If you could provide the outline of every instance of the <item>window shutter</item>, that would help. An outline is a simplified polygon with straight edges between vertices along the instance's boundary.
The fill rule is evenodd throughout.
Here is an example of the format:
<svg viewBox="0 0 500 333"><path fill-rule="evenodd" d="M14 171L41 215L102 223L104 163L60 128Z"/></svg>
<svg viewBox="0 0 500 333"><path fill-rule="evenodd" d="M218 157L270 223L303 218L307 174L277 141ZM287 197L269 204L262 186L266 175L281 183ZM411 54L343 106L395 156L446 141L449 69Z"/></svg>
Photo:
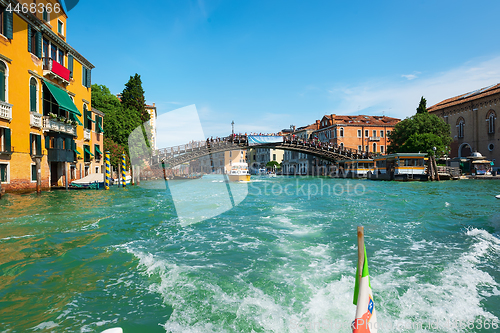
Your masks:
<svg viewBox="0 0 500 333"><path fill-rule="evenodd" d="M5 142L4 140L5 147L4 151L8 152L9 154L11 151L11 129L9 128L4 128Z"/></svg>
<svg viewBox="0 0 500 333"><path fill-rule="evenodd" d="M66 138L65 141L66 139L65 148L66 150L70 150L72 148L71 139L72 138Z"/></svg>
<svg viewBox="0 0 500 333"><path fill-rule="evenodd" d="M87 88L90 88L91 86L91 71L89 68L87 71Z"/></svg>
<svg viewBox="0 0 500 333"><path fill-rule="evenodd" d="M4 25L5 37L7 37L9 39L13 39L13 11L9 12L5 10L4 11L4 16L5 14L4 21Z"/></svg>
<svg viewBox="0 0 500 333"><path fill-rule="evenodd" d="M73 78L73 56L70 54L68 54L68 68L70 71L70 78Z"/></svg>
<svg viewBox="0 0 500 333"><path fill-rule="evenodd" d="M32 36L32 30L31 25L28 24L28 30L27 28L28 35L27 33L28 37L28 52L31 52L32 48L31 42Z"/></svg>
<svg viewBox="0 0 500 333"><path fill-rule="evenodd" d="M36 135L35 137L36 141L36 154L37 156L41 156L42 154L41 141L41 137L40 135Z"/></svg>
<svg viewBox="0 0 500 333"><path fill-rule="evenodd" d="M30 83L30 111L35 112L36 112L36 106L37 102L36 98L36 86L35 86Z"/></svg>
<svg viewBox="0 0 500 333"><path fill-rule="evenodd" d="M32 146L33 138L33 134L30 133L29 136L29 153L31 156L32 152Z"/></svg>
<svg viewBox="0 0 500 333"><path fill-rule="evenodd" d="M83 65L82 67L82 84L85 88L86 86L86 69Z"/></svg>
<svg viewBox="0 0 500 333"><path fill-rule="evenodd" d="M38 58L42 58L42 33L39 31L37 31L36 34L36 47L35 54Z"/></svg>
<svg viewBox="0 0 500 333"><path fill-rule="evenodd" d="M49 136L45 136L45 147L46 149L50 149L50 138Z"/></svg>

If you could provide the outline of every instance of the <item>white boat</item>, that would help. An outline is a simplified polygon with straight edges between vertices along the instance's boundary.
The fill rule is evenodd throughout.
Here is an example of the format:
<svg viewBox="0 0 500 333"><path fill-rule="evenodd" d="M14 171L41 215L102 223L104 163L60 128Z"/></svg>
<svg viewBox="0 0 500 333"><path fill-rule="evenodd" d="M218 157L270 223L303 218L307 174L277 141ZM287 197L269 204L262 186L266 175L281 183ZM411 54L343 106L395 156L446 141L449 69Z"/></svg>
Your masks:
<svg viewBox="0 0 500 333"><path fill-rule="evenodd" d="M276 177L276 173L274 172L269 172L268 175L268 177Z"/></svg>
<svg viewBox="0 0 500 333"><path fill-rule="evenodd" d="M248 170L248 164L246 163L236 163L232 164L231 169L228 175L229 181L235 182L240 181L250 181L250 174Z"/></svg>

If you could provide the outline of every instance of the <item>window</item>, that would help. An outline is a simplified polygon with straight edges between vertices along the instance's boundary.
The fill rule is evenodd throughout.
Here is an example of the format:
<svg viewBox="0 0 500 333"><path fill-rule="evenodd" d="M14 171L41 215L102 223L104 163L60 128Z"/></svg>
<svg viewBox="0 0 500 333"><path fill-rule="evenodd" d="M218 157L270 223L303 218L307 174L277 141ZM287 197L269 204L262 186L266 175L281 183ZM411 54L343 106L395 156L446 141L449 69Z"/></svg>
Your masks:
<svg viewBox="0 0 500 333"><path fill-rule="evenodd" d="M11 152L11 130L8 128L0 128L0 152L9 153Z"/></svg>
<svg viewBox="0 0 500 333"><path fill-rule="evenodd" d="M382 144L380 147L380 152L383 153L384 153L384 147Z"/></svg>
<svg viewBox="0 0 500 333"><path fill-rule="evenodd" d="M340 137L344 137L344 129L342 128L340 128Z"/></svg>
<svg viewBox="0 0 500 333"><path fill-rule="evenodd" d="M465 122L463 118L461 117L460 117L457 122L457 134L458 138L463 138L464 136L464 126Z"/></svg>
<svg viewBox="0 0 500 333"><path fill-rule="evenodd" d="M9 164L7 163L0 163L0 182L4 183L8 183L9 181Z"/></svg>
<svg viewBox="0 0 500 333"><path fill-rule="evenodd" d="M373 137L374 137L378 136L376 134L376 130L374 130L372 131Z"/></svg>
<svg viewBox="0 0 500 333"><path fill-rule="evenodd" d="M366 145L365 146L365 151L368 152L369 152L368 147L370 146Z"/></svg>
<svg viewBox="0 0 500 333"><path fill-rule="evenodd" d="M0 101L6 102L7 80L7 68L5 64L1 61L0 62Z"/></svg>
<svg viewBox="0 0 500 333"><path fill-rule="evenodd" d="M95 146L94 144L94 150L95 158L96 162L100 162L100 161L102 157L102 153L100 149L100 145L96 144Z"/></svg>
<svg viewBox="0 0 500 333"><path fill-rule="evenodd" d="M276 161L276 154L273 154L273 161Z"/></svg>
<svg viewBox="0 0 500 333"><path fill-rule="evenodd" d="M343 149L344 148L344 144L342 143L340 143L340 148Z"/></svg>
<svg viewBox="0 0 500 333"><path fill-rule="evenodd" d="M40 156L42 155L41 142L41 136L36 134L30 134L30 155L35 156Z"/></svg>
<svg viewBox="0 0 500 333"><path fill-rule="evenodd" d="M488 124L488 133L491 134L495 133L495 125L496 115L494 111L492 109L488 114L486 122L487 120Z"/></svg>
<svg viewBox="0 0 500 333"><path fill-rule="evenodd" d="M31 166L31 182L36 182L37 180L37 171L36 166L37 165L33 164Z"/></svg>
<svg viewBox="0 0 500 333"><path fill-rule="evenodd" d="M373 152L377 152L377 144L375 143L373 143Z"/></svg>
<svg viewBox="0 0 500 333"><path fill-rule="evenodd" d="M64 66L64 51L62 49L58 49L58 62L62 65Z"/></svg>
<svg viewBox="0 0 500 333"><path fill-rule="evenodd" d="M382 129L380 132L380 137L383 138L384 136L384 132Z"/></svg>
<svg viewBox="0 0 500 333"><path fill-rule="evenodd" d="M82 66L82 85L85 87L90 88L91 84L91 70L87 68L84 66Z"/></svg>
<svg viewBox="0 0 500 333"><path fill-rule="evenodd" d="M362 146L360 145L358 145L358 151L362 151ZM360 131L360 130L359 129L359 131Z"/></svg>
<svg viewBox="0 0 500 333"><path fill-rule="evenodd" d="M9 39L13 39L13 11L9 12L5 10L5 7L1 6L0 7L0 33Z"/></svg>
<svg viewBox="0 0 500 333"><path fill-rule="evenodd" d="M357 132L357 137L360 138L362 137L362 130L358 129Z"/></svg>
<svg viewBox="0 0 500 333"><path fill-rule="evenodd" d="M59 34L64 36L64 26L62 21L58 20L58 26L57 30Z"/></svg>
<svg viewBox="0 0 500 333"><path fill-rule="evenodd" d="M50 47L51 52L50 57L55 61L57 61L57 47L53 44L51 44Z"/></svg>
<svg viewBox="0 0 500 333"><path fill-rule="evenodd" d="M33 27L29 26L28 27L28 51L33 54L35 54L38 52L36 51L37 45L37 32Z"/></svg>
<svg viewBox="0 0 500 333"><path fill-rule="evenodd" d="M36 79L32 77L30 80L30 111L33 112L37 112L37 83Z"/></svg>
<svg viewBox="0 0 500 333"><path fill-rule="evenodd" d="M43 21L48 22L49 22L50 18L49 14L46 10L44 6L43 11L42 17Z"/></svg>
<svg viewBox="0 0 500 333"><path fill-rule="evenodd" d="M388 130L386 133L387 133L387 137L389 137L391 133L392 132Z"/></svg>
<svg viewBox="0 0 500 333"><path fill-rule="evenodd" d="M85 104L83 105L84 117L84 128L91 130L92 130L92 125L93 121L92 118L92 114L88 109L87 104Z"/></svg>
<svg viewBox="0 0 500 333"><path fill-rule="evenodd" d="M495 144L491 143L488 145L488 149L489 151L493 151L494 147L494 145Z"/></svg>
<svg viewBox="0 0 500 333"><path fill-rule="evenodd" d="M365 130L365 137L368 137L369 135L369 130Z"/></svg>

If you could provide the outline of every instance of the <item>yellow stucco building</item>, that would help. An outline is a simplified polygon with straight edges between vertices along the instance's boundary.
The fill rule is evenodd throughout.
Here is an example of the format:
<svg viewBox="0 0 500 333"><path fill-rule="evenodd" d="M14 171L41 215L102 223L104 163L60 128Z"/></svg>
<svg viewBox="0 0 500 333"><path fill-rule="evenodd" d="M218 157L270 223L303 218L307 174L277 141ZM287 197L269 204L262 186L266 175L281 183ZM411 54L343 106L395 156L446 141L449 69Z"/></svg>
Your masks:
<svg viewBox="0 0 500 333"><path fill-rule="evenodd" d="M14 2L10 1L0 0L0 179L2 187L5 191L34 190L38 179L40 179L42 188L65 185L65 180L78 179L90 173L102 172L103 132L103 114L91 107L91 71L94 67L88 60L67 43L66 28L67 16L60 1L48 0Z"/></svg>

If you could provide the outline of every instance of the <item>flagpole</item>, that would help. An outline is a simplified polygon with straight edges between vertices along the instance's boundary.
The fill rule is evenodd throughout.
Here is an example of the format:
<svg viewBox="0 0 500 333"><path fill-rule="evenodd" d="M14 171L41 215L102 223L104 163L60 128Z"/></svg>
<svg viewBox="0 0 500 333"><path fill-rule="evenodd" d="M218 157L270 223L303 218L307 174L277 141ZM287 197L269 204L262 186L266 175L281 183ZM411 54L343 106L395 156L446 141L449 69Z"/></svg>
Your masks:
<svg viewBox="0 0 500 333"><path fill-rule="evenodd" d="M361 282L362 274L363 274L364 256L364 227L360 226L357 227L358 248L358 274L357 278L359 283Z"/></svg>

